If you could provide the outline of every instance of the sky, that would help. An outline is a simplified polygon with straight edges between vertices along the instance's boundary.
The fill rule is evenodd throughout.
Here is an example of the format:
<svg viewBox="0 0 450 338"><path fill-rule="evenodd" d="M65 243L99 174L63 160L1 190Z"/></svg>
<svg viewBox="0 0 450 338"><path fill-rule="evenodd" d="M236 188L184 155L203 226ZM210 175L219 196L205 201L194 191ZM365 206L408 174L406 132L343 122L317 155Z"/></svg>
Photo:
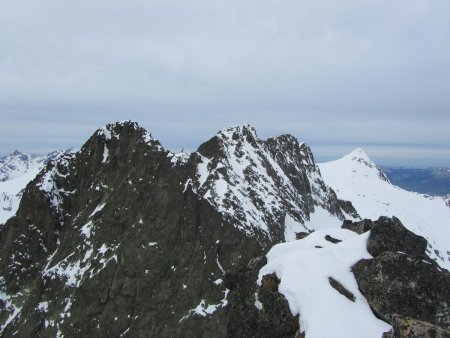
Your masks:
<svg viewBox="0 0 450 338"><path fill-rule="evenodd" d="M225 1L79 0L3 0L0 18L0 154L7 154L17 149L31 153L44 153L56 149L81 146L97 128L110 122L132 119L149 131L168 149L176 151L182 148L194 150L224 127L246 123L253 125L262 139L288 132L311 146L318 162L336 159L360 146L379 164L417 167L450 166L450 2L446 0L363 0L299 0L271 1L229 0Z"/></svg>

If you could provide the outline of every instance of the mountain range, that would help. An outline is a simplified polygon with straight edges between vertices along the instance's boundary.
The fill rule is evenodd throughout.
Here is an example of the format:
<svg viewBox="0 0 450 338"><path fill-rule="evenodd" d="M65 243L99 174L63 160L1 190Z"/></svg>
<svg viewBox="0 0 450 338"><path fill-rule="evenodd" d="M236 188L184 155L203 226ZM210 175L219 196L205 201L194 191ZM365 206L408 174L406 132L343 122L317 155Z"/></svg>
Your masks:
<svg viewBox="0 0 450 338"><path fill-rule="evenodd" d="M443 336L449 332L450 212L444 199L408 192L392 185L384 173L359 149L339 160L317 165L310 148L289 134L261 140L252 126L244 125L223 129L192 153L172 153L148 132L131 120L100 127L77 152L59 152L46 158L35 159L16 153L23 159L1 171L4 184L21 178L12 194L16 200L0 227L0 333L1 337L20 336L71 337L88 336L111 337L243 337L400 337L404 329L427 332L431 330ZM3 160L2 164L14 162L11 157Z"/></svg>
<svg viewBox="0 0 450 338"><path fill-rule="evenodd" d="M16 150L8 156L2 157L0 159L0 223L4 223L9 218L14 215L18 208L23 191L26 186L43 168L46 164L60 156L65 151L55 151L43 156L33 155L29 155Z"/></svg>
<svg viewBox="0 0 450 338"><path fill-rule="evenodd" d="M418 192L424 194L442 196L450 195L450 168L442 167L418 168L396 167L391 167L383 166L382 169L386 174L392 183L406 190Z"/></svg>

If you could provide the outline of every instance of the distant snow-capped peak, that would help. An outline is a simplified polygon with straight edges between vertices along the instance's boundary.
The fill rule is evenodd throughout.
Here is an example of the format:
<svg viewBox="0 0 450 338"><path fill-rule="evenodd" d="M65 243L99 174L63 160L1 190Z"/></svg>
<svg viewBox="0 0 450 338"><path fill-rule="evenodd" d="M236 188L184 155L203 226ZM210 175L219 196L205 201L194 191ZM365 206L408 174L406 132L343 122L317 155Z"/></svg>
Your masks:
<svg viewBox="0 0 450 338"><path fill-rule="evenodd" d="M0 224L5 223L7 219L13 216L17 210L22 194L23 190L30 181L34 179L41 170L49 161L54 160L61 156L64 153L74 151L72 150L63 151L61 150L52 152L46 155L29 155L17 150L12 153L0 159Z"/></svg>
<svg viewBox="0 0 450 338"><path fill-rule="evenodd" d="M348 154L342 157L339 161L346 161L355 164L355 162L360 164L360 166L355 167L355 171L357 167L361 169L362 168L369 168L365 170L366 173L370 171L369 169L375 173L381 179L385 181L390 182L386 175L382 170L382 169L375 164L364 150L358 147Z"/></svg>
<svg viewBox="0 0 450 338"><path fill-rule="evenodd" d="M374 163L372 161L364 150L360 148L356 148L348 154L344 156L343 157L343 158L347 158L352 160L363 161L370 163Z"/></svg>
<svg viewBox="0 0 450 338"><path fill-rule="evenodd" d="M17 150L12 153L0 159L0 181L3 182L13 178L19 177L25 173L29 170L43 162L43 157L31 156Z"/></svg>
<svg viewBox="0 0 450 338"><path fill-rule="evenodd" d="M443 198L429 196L407 191L391 184L381 169L376 166L363 150L357 149L338 160L319 164L320 170L325 183L333 188L339 199L350 200L361 218L377 219L381 216L396 216L410 230L417 234L426 238L429 243L428 255L434 259L444 268L450 269L450 247L449 243L450 233L450 213Z"/></svg>

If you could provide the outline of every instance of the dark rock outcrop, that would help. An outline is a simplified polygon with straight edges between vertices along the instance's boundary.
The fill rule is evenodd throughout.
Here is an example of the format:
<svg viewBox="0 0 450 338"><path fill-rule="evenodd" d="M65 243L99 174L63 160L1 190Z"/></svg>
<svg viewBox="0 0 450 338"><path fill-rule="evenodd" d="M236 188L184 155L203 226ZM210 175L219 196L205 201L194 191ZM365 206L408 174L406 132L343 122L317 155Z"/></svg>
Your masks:
<svg viewBox="0 0 450 338"><path fill-rule="evenodd" d="M323 238L326 238L324 239L334 244L336 244L342 242L342 240L337 239L329 235L327 235Z"/></svg>
<svg viewBox="0 0 450 338"><path fill-rule="evenodd" d="M356 219L360 217L356 210L350 201L347 201L338 199L337 202L339 206L342 210L343 211L350 216Z"/></svg>
<svg viewBox="0 0 450 338"><path fill-rule="evenodd" d="M341 228L350 230L359 234L361 234L370 230L373 228L374 224L370 219L365 219L355 222L350 221L352 220L345 220L342 225Z"/></svg>
<svg viewBox="0 0 450 338"><path fill-rule="evenodd" d="M67 337L99 335L117 337L126 332L131 336L211 336L211 332L218 337L226 335L228 319L225 312L228 292L221 282L225 271L265 252L264 243L250 237L225 221L220 213L183 184L195 169L194 158L184 165L174 167L169 153L147 132L132 122L112 124L97 131L76 154L66 156L46 168L26 189L18 213L0 229L0 288L10 301L0 310L2 322L14 315L14 307L21 310L3 331L5 337L17 331L19 336L55 336L58 332Z"/></svg>
<svg viewBox="0 0 450 338"><path fill-rule="evenodd" d="M354 294L345 288L340 282L336 280L332 277L329 277L329 282L332 287L337 291L348 299L353 302L355 302L355 298Z"/></svg>
<svg viewBox="0 0 450 338"><path fill-rule="evenodd" d="M77 153L67 154L50 163L26 188L17 214L0 228L0 323L9 325L0 328L0 335L8 337L17 331L17 336L97 336L120 337L173 336L218 337L246 335L292 337L298 330L298 319L291 315L286 299L278 292L276 279L267 277L259 290L256 281L260 263L252 258L264 255L273 244L284 240L287 215L299 222L306 222L317 205L343 220L344 214L333 191L324 184L308 147L291 136L284 136L264 141L258 139L253 128L246 126L227 129L199 147L198 151L188 156L178 157L163 148L159 142L134 122L127 121L109 125L96 131ZM256 299L263 305L260 311L255 306ZM246 205L254 205L250 213Z"/></svg>
<svg viewBox="0 0 450 338"><path fill-rule="evenodd" d="M246 267L242 267L238 270L225 275L224 285L231 290L234 291L231 295L227 309L230 319L228 323L228 337L287 337L294 338L299 332L299 320L298 316L292 316L287 301L283 295L277 291L280 281L275 274L267 275L263 276L260 287L256 290L255 281L257 280L259 271L266 263L265 256L252 260Z"/></svg>
<svg viewBox="0 0 450 338"><path fill-rule="evenodd" d="M310 232L298 232L294 235L296 235L296 239L298 240L302 240L301 239L305 238L310 235Z"/></svg>
<svg viewBox="0 0 450 338"><path fill-rule="evenodd" d="M439 270L435 265L421 259L396 252L385 252L375 258L362 260L356 263L352 269L358 284L359 288L368 301L375 314L384 320L392 323L394 314L412 318L440 325L438 321L439 313L445 310L450 303L450 274L444 270Z"/></svg>
<svg viewBox="0 0 450 338"><path fill-rule="evenodd" d="M427 242L421 237L416 235L405 229L397 218L380 217L374 224L367 244L368 250L375 258L359 260L352 268L360 291L364 295L375 314L395 327L397 318L409 318L448 328L448 307L450 303L450 275L448 271L440 269L436 263L426 258L425 253Z"/></svg>
<svg viewBox="0 0 450 338"><path fill-rule="evenodd" d="M450 330L425 322L408 318L403 318L395 315L393 319L393 329L389 332L383 334L382 338L450 338Z"/></svg>
<svg viewBox="0 0 450 338"><path fill-rule="evenodd" d="M422 237L415 234L404 227L398 218L381 217L376 221L375 221L370 233L367 248L370 254L375 257L384 252L402 252L408 255L418 257L427 257L425 253L427 246L427 241Z"/></svg>

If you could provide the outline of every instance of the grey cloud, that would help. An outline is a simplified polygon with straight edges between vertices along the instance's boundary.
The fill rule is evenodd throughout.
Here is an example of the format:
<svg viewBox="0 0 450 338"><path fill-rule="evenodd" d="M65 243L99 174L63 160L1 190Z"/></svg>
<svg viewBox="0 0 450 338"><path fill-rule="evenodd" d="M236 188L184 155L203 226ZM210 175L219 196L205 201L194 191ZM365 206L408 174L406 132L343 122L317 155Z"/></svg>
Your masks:
<svg viewBox="0 0 450 338"><path fill-rule="evenodd" d="M8 141L2 143L1 153L14 144L33 146L33 136L42 140L42 147L53 147L60 136L66 136L61 143L81 143L91 130L110 121L134 118L171 147L194 147L223 127L244 122L252 123L263 137L289 131L313 145L354 144L391 144L437 146L450 143L450 137L444 128L449 125L450 95L450 3L444 0L418 1L286 1L230 1L222 2L200 1L67 1L45 0L38 2L9 0L3 2L0 15L0 112L3 122L0 131Z"/></svg>

